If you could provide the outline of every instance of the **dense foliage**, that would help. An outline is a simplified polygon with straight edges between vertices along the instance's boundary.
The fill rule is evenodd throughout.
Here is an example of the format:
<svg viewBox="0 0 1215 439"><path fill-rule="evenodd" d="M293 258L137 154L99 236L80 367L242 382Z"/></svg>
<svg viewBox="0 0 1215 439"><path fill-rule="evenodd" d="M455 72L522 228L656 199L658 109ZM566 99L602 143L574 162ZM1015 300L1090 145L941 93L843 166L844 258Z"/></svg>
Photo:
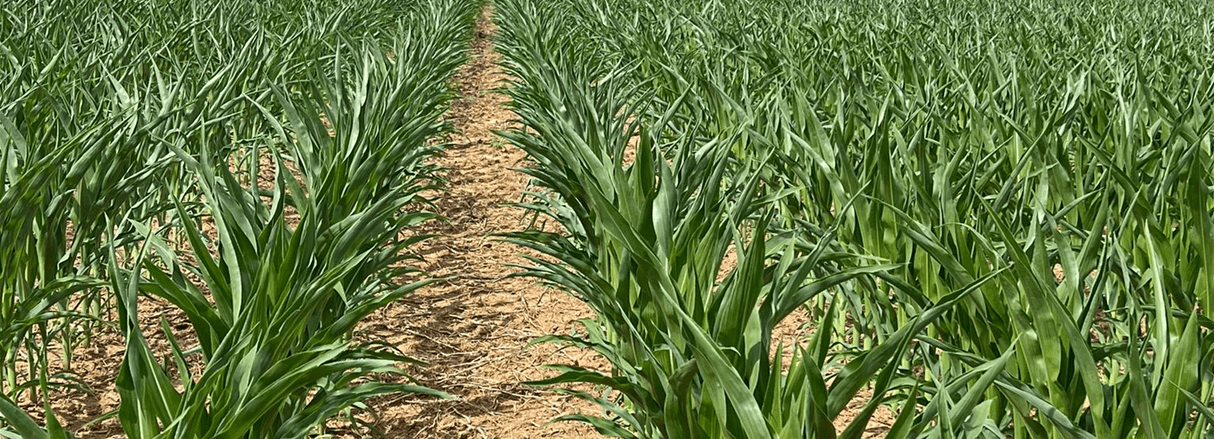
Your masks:
<svg viewBox="0 0 1215 439"><path fill-rule="evenodd" d="M877 405L888 404L899 414L890 437L1197 438L1212 436L1212 269L1213 263L1211 4L1200 2L1063 1L731 0L688 2L506 0L498 4L506 68L516 77L509 94L526 130L504 133L535 161L528 171L537 187L527 207L560 223L561 232L531 231L510 237L553 258L536 260L531 274L574 293L597 313L583 334L554 339L595 350L612 364L610 374L559 365L562 376L540 384L583 382L608 392L576 393L605 407L605 417L573 417L617 437L835 437L834 421L865 385L874 395L841 436L859 438ZM805 346L770 348L774 326L793 312L807 312L816 331ZM782 365L780 350L796 350L791 363Z"/></svg>
<svg viewBox="0 0 1215 439"><path fill-rule="evenodd" d="M399 363L413 361L376 343L351 343L350 332L362 317L429 282L396 283L409 269L406 249L426 238L401 232L434 216L423 193L440 181L428 159L442 148L441 138L450 128L438 121L453 96L447 81L462 62L479 3L464 0L200 1L15 0L6 3L0 20L0 158L0 254L0 372L0 434L32 438L65 435L47 404L43 431L18 406L42 405L53 387L83 385L71 375L73 349L103 325L118 325L127 342L117 385L122 400L117 415L128 438L293 438L315 434L328 418L371 396L392 392L442 393L406 384ZM189 318L189 335L161 324L173 351L153 353L145 339L148 314L139 312L140 295L160 297Z"/></svg>

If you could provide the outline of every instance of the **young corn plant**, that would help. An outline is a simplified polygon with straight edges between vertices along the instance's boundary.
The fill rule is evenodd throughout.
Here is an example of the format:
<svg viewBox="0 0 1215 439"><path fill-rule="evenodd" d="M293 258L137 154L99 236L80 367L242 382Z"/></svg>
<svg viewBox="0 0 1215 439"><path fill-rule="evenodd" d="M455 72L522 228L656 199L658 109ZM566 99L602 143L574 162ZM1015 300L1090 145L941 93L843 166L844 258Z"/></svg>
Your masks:
<svg viewBox="0 0 1215 439"><path fill-rule="evenodd" d="M219 256L210 255L205 239L183 206L179 208L184 228L199 266L189 266L178 260L154 231L149 229L149 246L170 269L160 268L148 258L142 264L149 281L141 282L134 272L113 274L122 301L123 329L128 338L127 355L117 384L123 399L118 414L129 437L305 437L332 415L363 399L391 392L411 392L445 396L439 392L417 386L386 383L374 378L379 374L404 375L395 365L413 360L372 346L351 345L348 334L363 317L431 281L426 280L395 287L389 280L412 270L398 266L404 249L424 237L397 241L399 229L432 217L424 212L399 213L408 197L385 198L342 223L321 228L315 204L304 202L303 190L280 172L269 205L262 202L257 190L242 189L232 175L200 171L201 187L208 200L208 212L215 223ZM140 290L164 298L183 310L190 321L205 367L195 378L185 355L174 343L172 355L178 375L175 381L154 357L140 331L137 295ZM293 228L287 226L283 214L288 196L294 199L301 221ZM205 293L185 277L189 271L202 278L214 305ZM174 382L183 383L180 392Z"/></svg>
<svg viewBox="0 0 1215 439"><path fill-rule="evenodd" d="M404 374L396 364L415 360L369 345L352 344L348 335L364 317L434 279L397 286L391 281L417 271L405 264L408 249L428 236L400 237L400 231L436 217L431 212L405 208L425 200L418 194L427 187L428 173L414 172L435 150L424 143L426 137L356 136L360 126L431 126L434 114L394 112L410 95L388 93L403 77L381 69L371 53L363 52L362 70L353 80L352 98L330 101L328 124L337 133L332 139L312 104L279 97L294 123L283 127L268 113L268 119L279 132L279 141L320 148L339 140L354 141L368 156L396 159L377 165L394 167L397 177L377 193L351 193L351 210L334 221L331 211L339 207L319 189L302 187L285 169L277 152L275 185L268 193L242 185L225 167L202 161L193 164L206 202L206 217L215 223L217 255L211 255L209 243L189 209L179 203L176 216L189 239L196 265L181 262L154 230L147 229L148 248L156 252L141 265L149 280L141 282L135 274L116 273L128 343L127 357L118 384L123 397L119 416L129 437L305 437L335 413L369 397L394 391L447 396L419 386L387 383L377 377ZM190 320L205 367L195 378L184 353L175 346L173 356L178 376L173 380L148 348L139 327L138 290L162 297L183 310ZM330 168L335 176L357 175L362 162L350 159ZM299 224L287 225L285 212L289 205L297 211ZM207 293L187 279L187 272L202 278ZM351 86L337 75L329 90ZM390 156L391 151L408 151L409 147L422 149L419 153ZM256 149L249 162L256 173ZM199 145L207 146L212 140L200 139ZM184 383L180 392L173 382Z"/></svg>
<svg viewBox="0 0 1215 439"><path fill-rule="evenodd" d="M174 94L177 84L160 82L157 89L126 90L115 81L96 96L108 103L87 121L62 122L60 118L71 117L51 91L38 87L27 88L25 95L0 108L0 169L5 169L0 194L0 222L6 231L0 241L5 260L0 266L0 350L4 356L1 392L9 396L37 387L39 376L47 374L69 379L57 370L49 370L52 341L62 351L58 364L65 370L72 368L72 348L108 307L97 286L103 271L105 249L112 245L128 247L136 237L128 225L107 223L107 219L127 218L142 220L163 209L154 203L153 181L162 175L173 160L170 152L157 140L172 136L169 116L179 110ZM47 65L37 82L53 75L58 66ZM19 376L16 366L19 361L28 368Z"/></svg>

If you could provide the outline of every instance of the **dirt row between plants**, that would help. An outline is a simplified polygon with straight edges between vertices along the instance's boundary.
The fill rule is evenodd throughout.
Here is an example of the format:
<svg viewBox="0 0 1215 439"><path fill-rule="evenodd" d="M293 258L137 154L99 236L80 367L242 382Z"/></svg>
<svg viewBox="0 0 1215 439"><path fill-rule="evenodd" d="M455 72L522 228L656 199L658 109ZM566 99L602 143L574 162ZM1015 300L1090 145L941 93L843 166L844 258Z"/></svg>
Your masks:
<svg viewBox="0 0 1215 439"><path fill-rule="evenodd" d="M409 369L419 384L447 392L459 399L444 401L431 398L402 396L377 399L368 405L380 417L377 427L390 438L578 438L596 435L589 427L570 423L545 424L559 415L594 410L581 401L528 386L523 382L553 375L540 366L550 363L591 364L598 360L587 354L570 351L557 352L553 346L539 345L528 348L529 342L543 335L571 332L577 320L591 316L585 305L561 291L546 289L530 279L507 277L518 269L508 266L527 262L519 255L524 249L498 240L494 234L523 230L525 210L508 204L518 201L527 183L526 176L511 169L524 166L525 152L501 142L492 131L510 129L514 115L506 106L507 98L495 90L505 85L492 40L497 28L490 19L492 6L487 5L479 18L468 62L459 69L453 81L459 94L445 118L456 130L438 164L445 168L446 189L436 208L450 222L425 226L420 232L440 235L420 245L417 251L426 261L421 265L433 277L452 279L425 288L372 316L360 336L382 339L429 365Z"/></svg>

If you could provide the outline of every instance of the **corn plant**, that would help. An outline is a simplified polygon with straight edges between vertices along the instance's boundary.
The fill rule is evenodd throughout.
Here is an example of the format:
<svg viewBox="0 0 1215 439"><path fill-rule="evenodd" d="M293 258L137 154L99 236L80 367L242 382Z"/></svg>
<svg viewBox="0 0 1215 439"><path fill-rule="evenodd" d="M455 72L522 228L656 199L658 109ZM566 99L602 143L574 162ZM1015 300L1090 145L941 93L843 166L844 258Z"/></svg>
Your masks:
<svg viewBox="0 0 1215 439"><path fill-rule="evenodd" d="M444 395L422 387L378 382L372 375L385 374L404 375L395 365L410 358L368 346L351 346L347 336L364 316L431 281L427 280L393 287L389 280L412 269L394 265L405 257L401 251L425 237L396 241L400 229L432 217L425 212L399 213L411 198L407 192L382 199L338 224L325 225L316 205L301 193L302 189L279 171L269 204L264 204L256 188L243 189L231 174L209 174L210 163L199 163L200 186L208 200L209 217L215 221L220 256L213 256L186 207L177 208L189 239L199 266L184 266L151 229L148 243L172 269L166 271L150 261L143 264L149 279L144 283L134 274L112 273L122 301L123 323L128 342L126 358L117 384L123 400L118 415L129 437L305 437L332 415L368 397L396 391ZM174 343L173 356L178 376L173 380L150 352L140 331L136 298L140 290L165 298L187 314L206 366L196 379L192 374L184 353ZM288 227L283 212L290 197L301 218L295 228ZM203 279L214 303L184 275L192 271ZM184 384L180 392L172 386L175 380Z"/></svg>
<svg viewBox="0 0 1215 439"><path fill-rule="evenodd" d="M130 92L115 83L105 88L102 96L113 105L92 122L80 127L56 127L66 115L54 109L63 103L49 92L38 88L29 89L25 97L2 110L15 116L0 114L0 168L5 169L4 187L0 193L0 219L6 230L0 244L6 255L0 271L0 350L5 354L3 392L10 396L30 387L45 370L48 363L48 344L58 340L63 350L62 364L70 368L72 347L78 338L80 320L95 319L105 306L95 294L98 274L104 260L104 249L111 245L128 246L134 229L106 223L107 217L143 219L157 211L152 183L172 161L169 151L153 139L173 136L166 121L177 109L171 91L175 84L160 82L160 90L138 90L161 99L130 100ZM17 361L27 364L26 382L18 382Z"/></svg>

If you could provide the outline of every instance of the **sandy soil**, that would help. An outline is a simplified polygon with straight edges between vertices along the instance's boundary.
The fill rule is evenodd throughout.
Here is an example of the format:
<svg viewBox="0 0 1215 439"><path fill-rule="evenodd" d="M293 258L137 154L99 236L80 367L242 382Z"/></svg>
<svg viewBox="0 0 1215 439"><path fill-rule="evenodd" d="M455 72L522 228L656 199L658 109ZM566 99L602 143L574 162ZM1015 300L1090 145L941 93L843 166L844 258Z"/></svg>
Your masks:
<svg viewBox="0 0 1215 439"><path fill-rule="evenodd" d="M484 438L585 437L595 435L592 429L568 422L544 426L551 418L581 410L590 414L594 407L520 383L553 375L539 366L550 363L575 362L594 367L598 359L586 353L556 352L554 347L541 345L528 349L527 344L538 336L572 331L578 319L590 317L590 312L581 302L560 291L545 289L529 279L505 277L516 270L507 265L525 263L518 247L498 241L492 234L523 230L524 210L506 204L518 201L526 182L525 176L511 169L522 165L526 154L498 140L492 131L508 129L514 116L504 105L508 98L496 92L504 78L498 67L499 55L493 50L492 39L497 27L489 19L489 6L479 19L470 59L453 78L460 95L445 118L457 128L439 164L446 168L447 190L436 207L450 222L423 228L422 232L442 235L421 245L418 252L427 260L423 267L435 277L455 279L431 286L392 305L365 327L369 335L385 339L430 366L410 369L419 383L459 397L451 402L409 397L384 398L369 405L385 420L378 427L390 438Z"/></svg>

